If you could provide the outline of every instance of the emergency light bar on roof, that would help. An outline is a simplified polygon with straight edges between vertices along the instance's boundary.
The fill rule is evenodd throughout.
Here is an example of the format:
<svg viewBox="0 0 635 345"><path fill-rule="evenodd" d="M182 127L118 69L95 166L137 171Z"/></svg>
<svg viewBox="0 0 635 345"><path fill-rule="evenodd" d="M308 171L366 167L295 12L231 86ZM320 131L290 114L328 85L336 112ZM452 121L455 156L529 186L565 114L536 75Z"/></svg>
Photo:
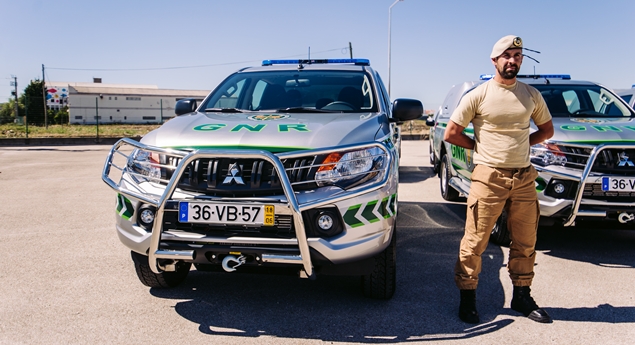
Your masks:
<svg viewBox="0 0 635 345"><path fill-rule="evenodd" d="M358 65L369 66L370 64L369 59L307 59L303 60L299 59L295 59L291 60L262 60L262 66L270 66L276 64L337 64L353 64Z"/></svg>
<svg viewBox="0 0 635 345"><path fill-rule="evenodd" d="M567 74L537 74L535 75L518 75L515 77L519 78L540 79L542 78L547 79L555 79L570 80L571 76ZM483 74L478 78L481 80L487 80L491 79L496 75L492 74Z"/></svg>

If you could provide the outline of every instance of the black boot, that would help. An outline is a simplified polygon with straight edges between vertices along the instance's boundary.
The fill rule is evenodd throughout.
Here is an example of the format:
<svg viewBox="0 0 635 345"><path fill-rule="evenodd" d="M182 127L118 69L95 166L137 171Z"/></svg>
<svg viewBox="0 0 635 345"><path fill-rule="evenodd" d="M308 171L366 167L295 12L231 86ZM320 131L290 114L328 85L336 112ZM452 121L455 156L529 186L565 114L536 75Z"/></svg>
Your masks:
<svg viewBox="0 0 635 345"><path fill-rule="evenodd" d="M530 294L530 286L514 286L513 291L513 297L511 303L511 307L512 309L521 313L530 319L537 322L544 323L551 323L552 319L551 318L546 311L538 306L533 299Z"/></svg>
<svg viewBox="0 0 635 345"><path fill-rule="evenodd" d="M475 324L479 323L480 321L478 313L476 309L476 297L475 290L460 290L460 295L461 297L459 309L459 318L466 323Z"/></svg>

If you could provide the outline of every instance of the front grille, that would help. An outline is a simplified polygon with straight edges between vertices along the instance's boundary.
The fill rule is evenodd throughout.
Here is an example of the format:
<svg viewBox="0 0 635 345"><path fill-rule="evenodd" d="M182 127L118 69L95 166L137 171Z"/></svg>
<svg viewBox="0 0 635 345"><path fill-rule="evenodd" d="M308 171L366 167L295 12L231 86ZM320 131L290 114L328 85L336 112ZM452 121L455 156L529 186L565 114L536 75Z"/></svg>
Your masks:
<svg viewBox="0 0 635 345"><path fill-rule="evenodd" d="M228 197L251 197L277 195L283 194L281 183L276 171L270 162L258 159L240 159L222 158L220 159L199 159L194 161L187 167L178 183L178 187L184 190L204 193L211 196ZM283 164L291 184L314 180L317 167L313 166L318 156L307 157L283 160ZM312 189L317 187L314 182L294 184L294 190ZM180 163L180 158L174 157L168 157L165 164L176 167ZM165 179L170 179L174 169L165 169Z"/></svg>
<svg viewBox="0 0 635 345"><path fill-rule="evenodd" d="M293 223L293 219L291 215L276 215L274 221L274 226L249 226L225 224L226 225L215 225L188 223L182 223L178 221L178 212L165 210L163 224L164 231L173 230L179 230L203 234L211 236L225 237L238 236L261 237L272 238L295 238L295 231Z"/></svg>
<svg viewBox="0 0 635 345"><path fill-rule="evenodd" d="M625 202L632 203L635 198L635 192L628 192L606 191L602 190L601 184L593 183L586 183L583 194L583 198L598 200L601 200L609 202Z"/></svg>
<svg viewBox="0 0 635 345"><path fill-rule="evenodd" d="M635 149L631 148L627 149L619 148L617 149L605 149L599 152L593 165L592 172L606 174L626 176L635 175L635 166L629 166L631 162L635 161ZM587 164L592 149L568 146L558 146L561 151L560 154L564 154L567 160L566 167L583 170Z"/></svg>

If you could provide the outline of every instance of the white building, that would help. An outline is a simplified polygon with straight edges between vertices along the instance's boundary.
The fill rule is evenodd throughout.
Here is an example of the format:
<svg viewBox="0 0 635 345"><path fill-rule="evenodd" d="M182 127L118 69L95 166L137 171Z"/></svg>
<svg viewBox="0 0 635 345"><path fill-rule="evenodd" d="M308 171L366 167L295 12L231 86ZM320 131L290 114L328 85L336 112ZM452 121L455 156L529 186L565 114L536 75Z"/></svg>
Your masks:
<svg viewBox="0 0 635 345"><path fill-rule="evenodd" d="M159 123L175 116L174 109L176 101L185 98L194 98L200 101L208 94L210 90L184 90L160 89L154 85L132 85L116 84L47 82L47 89L62 90L65 86L68 90L67 97L58 106L69 105L69 124L95 124L99 115L99 123L107 124L112 123L135 124Z"/></svg>

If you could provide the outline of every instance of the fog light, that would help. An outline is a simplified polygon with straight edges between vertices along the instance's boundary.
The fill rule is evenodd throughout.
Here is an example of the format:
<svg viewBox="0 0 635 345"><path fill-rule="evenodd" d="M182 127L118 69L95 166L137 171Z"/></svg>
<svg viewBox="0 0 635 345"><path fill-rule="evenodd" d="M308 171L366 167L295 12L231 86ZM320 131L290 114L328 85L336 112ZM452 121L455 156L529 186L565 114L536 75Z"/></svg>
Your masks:
<svg viewBox="0 0 635 345"><path fill-rule="evenodd" d="M330 214L323 214L319 216L317 220L317 224L320 228L321 229L327 231L329 230L333 227L334 221Z"/></svg>
<svg viewBox="0 0 635 345"><path fill-rule="evenodd" d="M560 194L564 193L565 189L565 186L563 184L559 183L558 183L553 186L554 193Z"/></svg>
<svg viewBox="0 0 635 345"><path fill-rule="evenodd" d="M145 228L147 229L151 229L153 225L155 218L155 210L152 208L142 208L140 211L138 219L139 223Z"/></svg>

